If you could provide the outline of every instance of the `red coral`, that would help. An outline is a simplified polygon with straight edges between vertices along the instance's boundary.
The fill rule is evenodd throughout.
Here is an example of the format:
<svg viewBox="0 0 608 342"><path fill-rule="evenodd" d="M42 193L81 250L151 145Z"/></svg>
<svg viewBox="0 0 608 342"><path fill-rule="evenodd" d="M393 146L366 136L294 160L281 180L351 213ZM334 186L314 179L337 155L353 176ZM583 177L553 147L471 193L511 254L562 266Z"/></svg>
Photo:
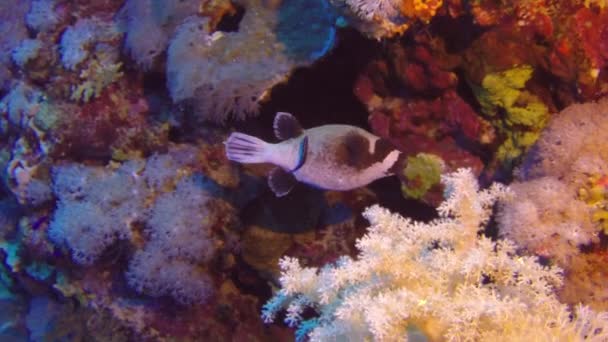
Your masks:
<svg viewBox="0 0 608 342"><path fill-rule="evenodd" d="M460 130L467 138L474 141L479 139L482 125L479 117L472 107L453 91L447 91L441 99L442 103L442 107L445 111L446 120L442 121L443 130L450 131Z"/></svg>
<svg viewBox="0 0 608 342"><path fill-rule="evenodd" d="M414 63L409 63L404 66L403 74L402 77L407 85L417 91L422 92L428 89L429 85L427 76L425 70L421 65Z"/></svg>
<svg viewBox="0 0 608 342"><path fill-rule="evenodd" d="M368 104L371 99L372 99L374 95L374 91L372 81L367 75L361 75L357 80L354 87L354 92L358 99L365 104Z"/></svg>
<svg viewBox="0 0 608 342"><path fill-rule="evenodd" d="M60 135L57 139L60 143L56 153L63 155L71 155L78 158L108 158L113 155L120 159L128 154L143 155L157 147L163 146L168 138L166 128L159 123L152 125L148 117L148 103L143 94L143 85L135 80L124 79L115 84L110 86L97 98L82 106L79 113L67 113L59 119L61 129L57 130Z"/></svg>
<svg viewBox="0 0 608 342"><path fill-rule="evenodd" d="M444 90L456 86L458 79L455 74L445 68L450 65L450 57L442 51L443 46L432 47L433 42L425 38L419 38L413 47L407 48L399 44L391 45L390 56L392 65L404 85L417 92L422 93L431 91Z"/></svg>
<svg viewBox="0 0 608 342"><path fill-rule="evenodd" d="M387 138L390 136L390 129L391 121L390 117L386 115L380 111L375 111L370 115L368 120L371 126L373 132L382 137Z"/></svg>
<svg viewBox="0 0 608 342"><path fill-rule="evenodd" d="M443 41L424 34L419 34L414 37L414 44L408 45L397 42L391 45L386 59L373 61L359 76L354 88L356 96L367 106L370 113L368 120L372 130L376 134L391 141L399 149L408 154L415 154L420 152L435 153L444 159L450 168L464 166L472 167L478 174L482 170L483 164L479 158L458 143L467 140L473 142L482 143L481 139L483 127L481 119L469 104L460 97L457 91L458 78L452 70L461 63L461 59L447 53Z"/></svg>
<svg viewBox="0 0 608 342"><path fill-rule="evenodd" d="M585 53L595 68L603 68L606 64L608 60L608 11L602 11L598 14L587 8L583 7L576 12L575 17L575 29L583 49Z"/></svg>

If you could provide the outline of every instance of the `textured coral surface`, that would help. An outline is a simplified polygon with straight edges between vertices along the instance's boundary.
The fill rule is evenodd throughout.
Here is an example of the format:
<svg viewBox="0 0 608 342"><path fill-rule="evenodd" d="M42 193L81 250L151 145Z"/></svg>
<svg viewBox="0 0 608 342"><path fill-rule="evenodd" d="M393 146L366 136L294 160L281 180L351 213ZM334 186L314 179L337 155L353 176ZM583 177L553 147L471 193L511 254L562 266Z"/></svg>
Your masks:
<svg viewBox="0 0 608 342"><path fill-rule="evenodd" d="M608 308L608 180L606 128L608 84L608 6L604 0L442 0L1 0L0 15L0 341L286 341L351 336L353 340L388 340L397 335L419 340L498 340L525 336L546 340L606 340L605 313ZM275 143L273 120L276 112L291 112L305 128L342 123L363 128L380 138L380 149L398 149L403 157L389 170L395 174L349 192L326 191L298 183L287 196L277 198L268 187L266 176L273 166L265 164L240 165L227 159L223 142L235 130ZM491 208L497 182L510 187L510 195ZM373 150L350 156L373 163ZM283 299L287 310L280 310L273 298Z"/></svg>

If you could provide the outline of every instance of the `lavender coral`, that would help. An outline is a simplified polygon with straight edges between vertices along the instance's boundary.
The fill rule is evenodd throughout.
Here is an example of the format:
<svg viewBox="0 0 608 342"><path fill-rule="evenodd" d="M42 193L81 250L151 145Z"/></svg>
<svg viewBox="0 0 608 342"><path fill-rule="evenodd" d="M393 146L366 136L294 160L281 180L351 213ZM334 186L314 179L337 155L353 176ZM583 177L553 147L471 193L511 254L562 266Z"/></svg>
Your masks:
<svg viewBox="0 0 608 342"><path fill-rule="evenodd" d="M303 2L299 0L285 1L277 11L260 0L237 2L246 8L237 32L210 31L209 19L196 16L189 17L178 27L168 49L167 60L167 83L172 99L176 102L190 100L194 102L198 111L205 120L222 122L232 115L238 119L257 113L260 102L267 98L272 87L286 79L295 67L307 65L327 52L333 43L332 13L329 9L325 10L324 2ZM314 26L329 28L314 30L310 28L312 23L303 24L299 22L286 23L287 19L298 21L296 9L306 8L306 12L327 13L326 17L319 15L310 20L316 19Z"/></svg>
<svg viewBox="0 0 608 342"><path fill-rule="evenodd" d="M50 31L57 27L61 22L65 15L55 10L57 4L56 0L32 0L30 9L25 18L28 27L34 30L43 32Z"/></svg>
<svg viewBox="0 0 608 342"><path fill-rule="evenodd" d="M126 35L125 46L132 57L143 69L150 69L154 64L158 56L166 50L171 36L176 27L187 17L196 13L201 2L196 0L178 1L166 1L160 2L152 0L129 0L125 4L119 15L126 20Z"/></svg>
<svg viewBox="0 0 608 342"><path fill-rule="evenodd" d="M605 284L606 273L597 270L604 266L594 260L603 258L603 250L599 248L600 232L606 229L608 214L608 197L606 193L606 177L608 173L608 140L605 133L608 127L605 117L608 113L608 98L594 103L573 105L556 114L531 150L526 156L521 167L515 174L515 180L511 186L515 195L515 200L502 202L497 217L500 234L514 241L527 250L550 259L566 270L566 280L565 287L569 302L584 302L596 308L607 308ZM586 289L582 290L576 284L583 284ZM604 280L592 280L598 277Z"/></svg>
<svg viewBox="0 0 608 342"><path fill-rule="evenodd" d="M115 25L111 22L107 22L95 17L78 20L73 26L68 27L62 35L60 44L61 50L61 58L63 65L66 69L74 70L90 56L92 47L95 52L108 48L104 45L121 38L121 33Z"/></svg>
<svg viewBox="0 0 608 342"><path fill-rule="evenodd" d="M193 163L197 156L191 148L176 148L168 154L155 155L146 160L130 160L118 166L99 167L85 166L72 163L53 168L53 190L59 200L48 230L50 238L57 246L68 247L74 260L79 264L89 265L98 260L106 250L118 240L124 240L132 246L134 253L125 276L130 286L139 292L155 297L167 295L184 304L204 302L212 291L212 282L204 265L209 262L216 250L211 233L212 225L231 216L229 210L215 211L211 209L217 200L212 195L202 177L189 174L179 167Z"/></svg>
<svg viewBox="0 0 608 342"><path fill-rule="evenodd" d="M264 307L263 318L268 322L273 321L278 310L287 306L286 323L299 327L297 337L308 336L312 341L335 340L399 340L421 334L432 340L523 340L527 337L544 340L608 339L608 314L594 312L580 305L573 311L558 301L553 290L561 284L560 268L540 266L535 257L517 255L515 245L508 240L494 241L478 233L488 220L493 203L508 194L504 186L495 184L487 190L480 190L471 171L466 168L441 178L446 186L447 199L438 207L440 217L428 223L414 222L374 205L363 214L371 223L368 233L357 242L359 258L342 257L334 264L320 268L303 267L296 259L286 257L281 260L281 291ZM317 311L317 317L304 320L301 315L308 306Z"/></svg>
<svg viewBox="0 0 608 342"><path fill-rule="evenodd" d="M605 117L608 113L608 100L604 99L598 102L571 106L555 116L532 150L526 157L522 166L517 173L513 188L521 201L506 202L501 208L499 218L501 234L514 240L531 251L555 258L563 264L579 252L578 246L598 241L598 234L608 203L603 195L597 196L593 193L598 189L603 192L603 186L599 185L593 192L589 183L594 178L599 180L608 173L608 165L606 161L608 141L605 134L608 127Z"/></svg>
<svg viewBox="0 0 608 342"><path fill-rule="evenodd" d="M125 164L117 170L87 167L76 164L72 164L56 167L53 171L53 190L59 199L57 208L49 227L49 236L57 245L68 245L76 262L83 264L90 264L96 260L106 248L112 244L117 239L128 239L131 235L131 225L138 220L142 220L146 213L143 201L148 193L142 178L135 177L135 172L142 166L135 162Z"/></svg>
<svg viewBox="0 0 608 342"><path fill-rule="evenodd" d="M206 208L211 198L204 188L190 178L180 181L174 191L162 194L156 201L150 217L147 222L147 233L150 238L144 249L137 252L131 261L126 276L130 285L140 292L155 296L170 295L181 303L188 304L195 302L203 302L212 291L210 278L199 264L209 261L214 251L208 225L212 220L213 214Z"/></svg>
<svg viewBox="0 0 608 342"><path fill-rule="evenodd" d="M0 2L0 31L2 34L0 37L0 90L6 90L10 84L12 74L10 69L11 51L19 46L20 42L27 37L27 29L22 19L27 13L29 6L29 1L13 0L9 0Z"/></svg>

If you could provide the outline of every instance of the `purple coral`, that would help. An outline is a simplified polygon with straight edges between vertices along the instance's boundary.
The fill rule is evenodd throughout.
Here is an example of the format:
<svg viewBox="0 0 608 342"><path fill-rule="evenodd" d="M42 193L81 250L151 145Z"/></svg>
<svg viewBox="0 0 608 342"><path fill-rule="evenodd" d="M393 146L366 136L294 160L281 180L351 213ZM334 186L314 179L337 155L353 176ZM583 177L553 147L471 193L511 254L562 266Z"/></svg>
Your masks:
<svg viewBox="0 0 608 342"><path fill-rule="evenodd" d="M109 167L90 167L74 164L57 167L53 170L53 190L58 199L57 208L49 226L49 235L52 241L59 245L68 247L72 253L72 259L81 264L90 264L96 261L106 249L118 239L133 241L137 227L143 227L146 242L143 248L136 250L126 274L127 282L137 291L153 296L168 295L185 304L204 301L211 292L212 285L209 275L201 266L210 260L215 251L211 236L211 227L219 217L207 208L212 198L201 179L193 176L180 177L179 171L163 162L175 159L168 155L155 155L145 165L143 160L126 162L116 169Z"/></svg>
<svg viewBox="0 0 608 342"><path fill-rule="evenodd" d="M29 9L29 1L17 0L4 0L0 2L0 31L3 35L0 35L0 90L4 90L9 84L12 76L10 70L11 54L12 50L19 46L20 42L27 37L27 29L22 19Z"/></svg>
<svg viewBox="0 0 608 342"><path fill-rule="evenodd" d="M113 172L103 168L87 167L73 164L57 167L53 170L53 190L59 201L54 215L49 227L49 236L56 244L68 246L72 252L73 259L80 264L91 264L99 257L104 250L118 239L128 239L131 235L130 224L143 218L146 212L143 202L147 193L142 181L133 175L132 171L133 163L126 163L119 169Z"/></svg>
<svg viewBox="0 0 608 342"><path fill-rule="evenodd" d="M60 45L62 63L66 69L74 70L90 56L90 48L94 47L102 52L108 53L108 49L105 44L114 40L120 39L122 34L114 23L97 18L85 18L77 21L75 25L68 27L62 35Z"/></svg>
<svg viewBox="0 0 608 342"><path fill-rule="evenodd" d="M156 201L151 211L150 217L146 223L146 231L149 237L149 241L143 250L138 251L130 262L129 269L126 275L130 286L143 293L154 296L170 295L178 301L184 304L189 304L195 302L202 302L208 297L212 290L210 277L198 266L210 259L215 249L210 238L211 213L207 209L207 203L210 198L204 188L192 178L187 178L179 182L174 191L162 194Z"/></svg>
<svg viewBox="0 0 608 342"><path fill-rule="evenodd" d="M150 69L153 65L157 57L165 51L169 43L169 40L175 28L183 19L192 14L197 12L200 1L193 0L179 1L169 1L159 2L151 0L128 0L121 11L120 16L126 19L126 34L125 47L135 61L144 69Z"/></svg>

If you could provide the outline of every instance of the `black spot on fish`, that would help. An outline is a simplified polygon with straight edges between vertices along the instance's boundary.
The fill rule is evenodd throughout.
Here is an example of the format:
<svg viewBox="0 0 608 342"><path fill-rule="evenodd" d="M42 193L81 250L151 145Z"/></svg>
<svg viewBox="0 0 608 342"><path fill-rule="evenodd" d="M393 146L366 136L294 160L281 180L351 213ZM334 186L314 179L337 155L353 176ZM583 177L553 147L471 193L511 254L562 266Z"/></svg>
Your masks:
<svg viewBox="0 0 608 342"><path fill-rule="evenodd" d="M336 154L336 158L339 163L348 165L357 169L364 169L367 163L366 156L369 155L369 142L366 138L355 131L351 131L342 138L342 141L337 144Z"/></svg>
<svg viewBox="0 0 608 342"><path fill-rule="evenodd" d="M368 168L375 163L382 162L387 156L391 152L396 149L388 140L382 139L376 140L373 154L369 152L370 150L369 146L370 142L367 137L364 136L355 131L351 131L343 137L342 142L337 144L336 153L336 159L338 163L345 164L358 170L363 170Z"/></svg>

